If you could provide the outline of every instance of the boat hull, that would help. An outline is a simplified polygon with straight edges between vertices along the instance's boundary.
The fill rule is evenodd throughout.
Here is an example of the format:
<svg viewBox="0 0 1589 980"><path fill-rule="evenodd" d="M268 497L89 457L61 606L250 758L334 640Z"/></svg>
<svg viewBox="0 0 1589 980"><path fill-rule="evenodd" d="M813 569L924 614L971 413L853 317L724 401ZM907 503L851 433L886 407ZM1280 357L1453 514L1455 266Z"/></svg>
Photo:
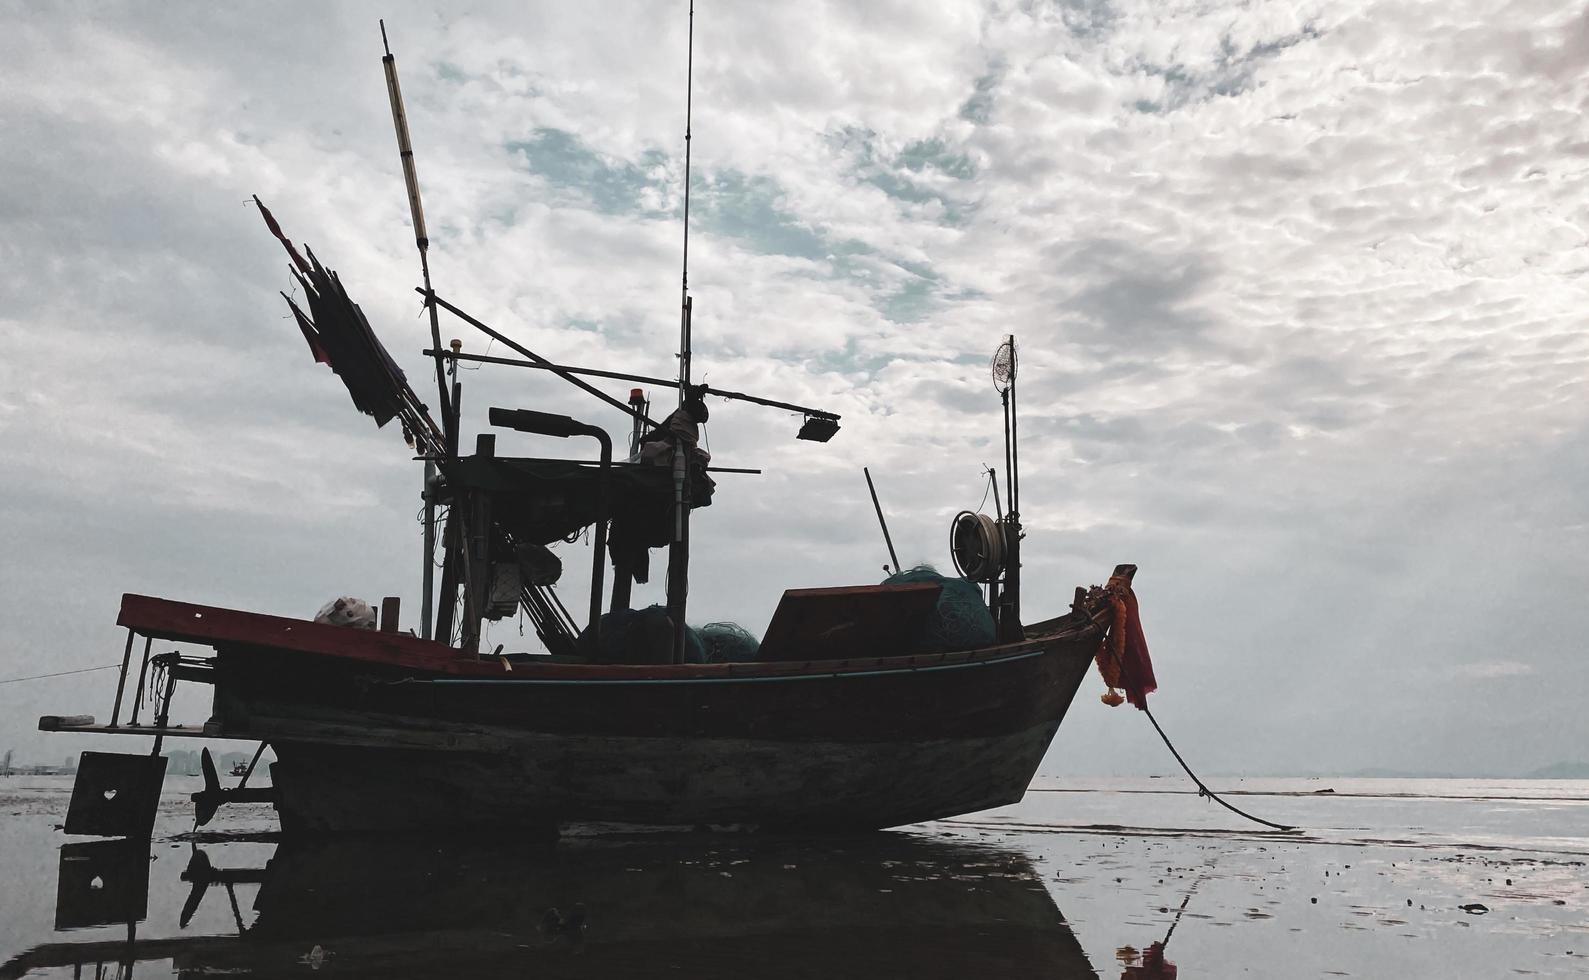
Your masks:
<svg viewBox="0 0 1589 980"><path fill-rule="evenodd" d="M1058 727L1057 721L1012 734L980 738L864 742L682 739L522 734L509 752L469 752L277 743L272 775L282 827L287 833L434 829L469 826L541 831L581 822L831 831L884 828L1014 803L1020 799Z"/></svg>
<svg viewBox="0 0 1589 980"><path fill-rule="evenodd" d="M269 738L278 759L271 771L283 830L292 833L488 827L540 831L583 822L847 831L890 827L1011 804L1022 798L1089 666L1097 637L1086 631L1005 657L925 668L791 676L565 683L553 680L344 679L363 691L353 702L338 694L333 676L318 679L318 699L277 697L282 672L236 668L222 651L219 705L228 726Z"/></svg>
<svg viewBox="0 0 1589 980"><path fill-rule="evenodd" d="M583 823L821 831L880 829L987 809L1019 801L1052 741L1104 637L1108 608L1079 594L1072 614L1028 628L1021 641L956 652L833 659L814 648L806 659L699 665L612 665L480 656L430 641L138 596L124 597L121 621L133 635L211 646L214 658L161 661L171 678L214 685L213 715L202 727L72 724L50 715L40 721L48 730L244 740L269 743L275 753L271 791L208 789L204 806L271 795L287 834L494 828L538 833Z"/></svg>

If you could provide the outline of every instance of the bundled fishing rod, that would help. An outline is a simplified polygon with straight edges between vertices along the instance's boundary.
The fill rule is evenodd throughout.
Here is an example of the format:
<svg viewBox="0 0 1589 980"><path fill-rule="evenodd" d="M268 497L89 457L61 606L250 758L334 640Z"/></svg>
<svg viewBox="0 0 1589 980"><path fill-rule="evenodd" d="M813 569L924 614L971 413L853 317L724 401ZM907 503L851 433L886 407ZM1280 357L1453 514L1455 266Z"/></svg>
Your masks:
<svg viewBox="0 0 1589 980"><path fill-rule="evenodd" d="M428 312L440 411L445 435L444 455L457 455L459 438L458 387L455 379L449 393L446 367L441 350L439 315L428 262L429 243L411 139L394 56L391 52L384 23L381 19L380 26L384 54L382 62L422 274L425 302ZM438 479L434 453L426 458L422 494L425 506L422 581L421 622L422 637L430 640L433 634L434 558L436 543L436 494Z"/></svg>
<svg viewBox="0 0 1589 980"><path fill-rule="evenodd" d="M457 420L447 388L446 373L441 349L439 319L428 261L429 243L411 139L394 56L391 52L383 20L380 24L384 53L382 60L402 168L409 202L416 245L420 258L426 304L428 308L440 409L448 428L449 452L457 453Z"/></svg>

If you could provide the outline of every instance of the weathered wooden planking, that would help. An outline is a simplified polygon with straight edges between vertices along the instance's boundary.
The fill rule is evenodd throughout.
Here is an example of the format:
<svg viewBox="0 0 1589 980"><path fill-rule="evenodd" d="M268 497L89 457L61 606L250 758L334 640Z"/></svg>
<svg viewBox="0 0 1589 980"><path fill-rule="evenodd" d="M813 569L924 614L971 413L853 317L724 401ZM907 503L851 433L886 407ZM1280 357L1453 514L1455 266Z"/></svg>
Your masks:
<svg viewBox="0 0 1589 980"><path fill-rule="evenodd" d="M994 659L1039 648L1046 637L974 650L902 657L902 638L898 635L885 636L876 647L859 650L840 660L825 644L789 646L784 660L698 665L596 665L557 663L516 663L510 672L498 658L480 658L447 645L402 634L365 630L132 594L123 597L118 624L150 637L247 652L273 665L288 654L304 654L327 660L343 659L408 673L525 681L610 681L640 683L661 680L715 680L915 669L968 660ZM913 590L923 595L921 583L904 586L863 587ZM798 590L809 593L846 593L848 589ZM1092 620L1071 620L1071 628L1085 628ZM927 582L927 590L939 588Z"/></svg>
<svg viewBox="0 0 1589 980"><path fill-rule="evenodd" d="M440 752L273 741L278 760L270 772L285 833L495 828L534 831L553 825L587 822L661 826L740 825L808 832L879 829L973 812L1020 801L1061 721L1055 717L1020 731L994 737L863 742L560 736L522 736L510 751Z"/></svg>
<svg viewBox="0 0 1589 980"><path fill-rule="evenodd" d="M758 658L765 662L822 660L841 660L878 655L879 651L902 652L938 599L943 586L929 582L884 585L794 590L785 591L762 641Z"/></svg>
<svg viewBox="0 0 1589 980"><path fill-rule="evenodd" d="M353 628L125 593L117 623L148 637L209 645L244 645L298 651L449 673L468 671L483 664L470 655L441 643L400 634ZM499 664L491 672L503 672Z"/></svg>

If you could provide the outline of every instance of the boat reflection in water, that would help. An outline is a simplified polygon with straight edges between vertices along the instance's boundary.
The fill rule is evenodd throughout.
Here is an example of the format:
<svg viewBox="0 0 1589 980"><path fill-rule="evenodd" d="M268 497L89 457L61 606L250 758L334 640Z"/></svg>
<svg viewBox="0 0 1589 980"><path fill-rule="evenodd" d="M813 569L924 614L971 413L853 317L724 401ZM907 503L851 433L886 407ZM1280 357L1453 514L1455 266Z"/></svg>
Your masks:
<svg viewBox="0 0 1589 980"><path fill-rule="evenodd" d="M455 976L930 977L1032 976L1056 980L1097 976L1025 855L1007 850L889 833L851 839L566 838L553 847L527 848L388 841L281 843L264 868L220 868L195 845L182 878L190 890L180 918L184 926L200 905L230 901L237 935L139 940L133 921L123 942L51 943L0 966L0 980L38 969L170 960L182 977L226 971L261 976L300 976L322 967L340 975L431 977ZM134 894L140 872L121 842L98 842L99 857L64 848L56 928L108 923L117 906L135 920L147 905L147 895ZM139 851L147 889L147 851Z"/></svg>

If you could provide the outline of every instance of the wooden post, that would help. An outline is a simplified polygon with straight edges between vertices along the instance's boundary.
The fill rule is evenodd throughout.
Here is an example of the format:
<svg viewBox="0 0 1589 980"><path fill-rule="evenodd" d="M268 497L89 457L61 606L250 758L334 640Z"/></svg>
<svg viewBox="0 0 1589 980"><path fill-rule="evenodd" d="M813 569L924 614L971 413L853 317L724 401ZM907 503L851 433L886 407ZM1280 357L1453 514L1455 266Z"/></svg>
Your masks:
<svg viewBox="0 0 1589 980"><path fill-rule="evenodd" d="M893 564L892 573L897 574L902 571L886 523L868 467L863 466L863 470L869 490L891 560Z"/></svg>
<svg viewBox="0 0 1589 980"><path fill-rule="evenodd" d="M145 682L152 644L152 637L147 637L143 650L139 676L134 694L134 699L129 724L136 725L143 695Z"/></svg>
<svg viewBox="0 0 1589 980"><path fill-rule="evenodd" d="M477 489L471 492L468 534L462 557L462 566L464 570L465 616L461 648L470 653L478 653L483 620L490 595L491 500L487 492ZM476 457L494 457L495 435L483 433L477 436Z"/></svg>
<svg viewBox="0 0 1589 980"><path fill-rule="evenodd" d="M384 597L381 602L379 621L379 629L384 632L395 633L399 627L400 597Z"/></svg>
<svg viewBox="0 0 1589 980"><path fill-rule="evenodd" d="M462 539L463 516L460 508L463 504L463 493L454 494L443 533L443 566L433 634L433 639L448 645L452 642L457 595L458 567L461 562L462 550L456 543Z"/></svg>
<svg viewBox="0 0 1589 980"><path fill-rule="evenodd" d="M683 462L686 449L676 444L674 448L675 492L674 517L674 540L670 543L666 587L666 609L673 628L672 663L680 664L686 661L686 628L689 552L689 511L688 464Z"/></svg>
<svg viewBox="0 0 1589 980"><path fill-rule="evenodd" d="M129 627L123 658L120 669L118 684L111 720L111 727L115 728L119 721L120 711L124 688L130 663L130 657L135 635Z"/></svg>
<svg viewBox="0 0 1589 980"><path fill-rule="evenodd" d="M628 609L631 603L633 579L633 562L627 557L621 557L614 555L614 580L610 611L616 612Z"/></svg>

